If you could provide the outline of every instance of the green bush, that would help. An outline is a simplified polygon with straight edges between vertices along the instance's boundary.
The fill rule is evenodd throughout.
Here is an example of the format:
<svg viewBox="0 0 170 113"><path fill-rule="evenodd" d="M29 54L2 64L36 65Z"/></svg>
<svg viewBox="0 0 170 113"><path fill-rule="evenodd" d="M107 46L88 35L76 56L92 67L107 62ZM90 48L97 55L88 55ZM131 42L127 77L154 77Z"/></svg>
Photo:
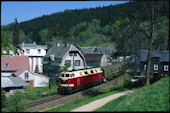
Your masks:
<svg viewBox="0 0 170 113"><path fill-rule="evenodd" d="M7 99L7 103L5 109L6 107L6 111L7 110L10 112L25 112L27 108L27 100L25 99L25 95L22 93L19 92L15 93L9 97Z"/></svg>

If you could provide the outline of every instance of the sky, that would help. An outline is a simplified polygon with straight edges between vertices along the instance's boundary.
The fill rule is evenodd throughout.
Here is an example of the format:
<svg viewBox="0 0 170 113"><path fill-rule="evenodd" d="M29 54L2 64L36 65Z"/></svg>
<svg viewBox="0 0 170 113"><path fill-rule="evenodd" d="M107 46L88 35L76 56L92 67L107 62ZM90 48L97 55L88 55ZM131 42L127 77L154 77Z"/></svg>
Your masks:
<svg viewBox="0 0 170 113"><path fill-rule="evenodd" d="M33 19L34 18L39 17L45 15L49 15L53 13L61 12L65 10L71 9L71 10L75 9L92 8L106 6L118 4L122 3L126 3L127 1L123 0L125 1L2 1L1 4L1 25L6 25L11 23L15 21L15 19L16 17L19 23L22 22Z"/></svg>

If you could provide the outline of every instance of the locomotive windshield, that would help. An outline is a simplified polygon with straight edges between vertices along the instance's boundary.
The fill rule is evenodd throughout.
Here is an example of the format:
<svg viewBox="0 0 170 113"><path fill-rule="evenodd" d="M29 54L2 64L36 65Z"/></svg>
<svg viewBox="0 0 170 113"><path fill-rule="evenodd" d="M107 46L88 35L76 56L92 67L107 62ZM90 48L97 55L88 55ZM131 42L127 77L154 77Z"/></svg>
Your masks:
<svg viewBox="0 0 170 113"><path fill-rule="evenodd" d="M61 77L64 77L64 74L61 74Z"/></svg>

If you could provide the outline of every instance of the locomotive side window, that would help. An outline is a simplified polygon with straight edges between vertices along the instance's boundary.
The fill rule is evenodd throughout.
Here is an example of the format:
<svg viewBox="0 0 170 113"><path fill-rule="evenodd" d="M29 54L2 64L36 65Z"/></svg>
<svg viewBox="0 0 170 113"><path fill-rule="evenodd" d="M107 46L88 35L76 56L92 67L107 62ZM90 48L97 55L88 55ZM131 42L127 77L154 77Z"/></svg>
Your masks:
<svg viewBox="0 0 170 113"><path fill-rule="evenodd" d="M92 69L90 72L93 73L94 73Z"/></svg>
<svg viewBox="0 0 170 113"><path fill-rule="evenodd" d="M96 72L97 74L97 70L95 70Z"/></svg>
<svg viewBox="0 0 170 113"><path fill-rule="evenodd" d="M69 74L66 74L66 77L69 77Z"/></svg>
<svg viewBox="0 0 170 113"><path fill-rule="evenodd" d="M82 72L79 72L81 76L83 75Z"/></svg>
<svg viewBox="0 0 170 113"><path fill-rule="evenodd" d="M83 73L88 74L88 72L86 71Z"/></svg>

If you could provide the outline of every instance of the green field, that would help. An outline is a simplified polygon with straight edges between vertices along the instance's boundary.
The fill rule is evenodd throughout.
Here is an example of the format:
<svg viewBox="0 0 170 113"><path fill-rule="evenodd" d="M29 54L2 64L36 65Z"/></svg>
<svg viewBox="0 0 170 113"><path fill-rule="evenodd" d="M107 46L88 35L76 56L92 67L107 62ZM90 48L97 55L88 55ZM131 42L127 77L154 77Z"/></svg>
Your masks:
<svg viewBox="0 0 170 113"><path fill-rule="evenodd" d="M148 86L144 87L139 90L135 92L121 97L110 102L104 106L96 110L98 113L98 111L102 112L107 111L111 112L112 111L143 111L169 111L170 109L169 105L170 101L169 93L170 95L169 88L169 77L164 77L158 81Z"/></svg>

